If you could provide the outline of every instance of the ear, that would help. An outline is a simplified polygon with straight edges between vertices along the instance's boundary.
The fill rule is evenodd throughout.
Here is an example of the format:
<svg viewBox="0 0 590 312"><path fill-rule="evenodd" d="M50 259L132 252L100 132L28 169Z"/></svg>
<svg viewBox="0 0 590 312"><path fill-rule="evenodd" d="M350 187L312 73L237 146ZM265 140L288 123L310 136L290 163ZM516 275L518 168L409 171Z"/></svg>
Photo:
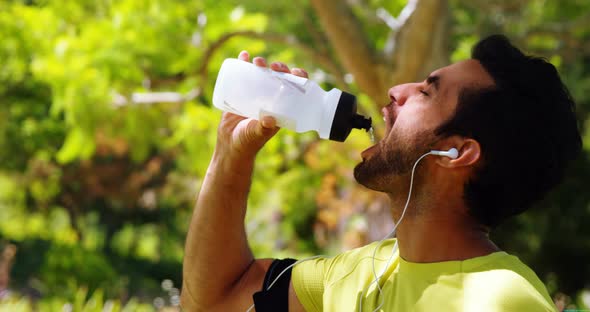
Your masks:
<svg viewBox="0 0 590 312"><path fill-rule="evenodd" d="M451 148L455 148L459 151L457 159L452 159L448 157L439 157L436 161L437 164L443 167L450 168L454 168L472 166L480 160L481 156L481 148L479 144L476 140L469 138L465 138L457 136L453 136L444 140L444 144L441 146L441 150L448 150Z"/></svg>

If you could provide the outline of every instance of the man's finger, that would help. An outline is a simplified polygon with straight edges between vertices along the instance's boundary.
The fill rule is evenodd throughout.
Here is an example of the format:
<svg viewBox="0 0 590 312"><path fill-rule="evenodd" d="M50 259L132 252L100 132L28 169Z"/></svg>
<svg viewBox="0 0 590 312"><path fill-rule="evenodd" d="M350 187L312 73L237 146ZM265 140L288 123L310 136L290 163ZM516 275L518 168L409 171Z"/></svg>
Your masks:
<svg viewBox="0 0 590 312"><path fill-rule="evenodd" d="M267 128L274 128L276 125L276 119L271 116L265 116L260 120L262 127Z"/></svg>
<svg viewBox="0 0 590 312"><path fill-rule="evenodd" d="M305 70L298 68L293 68L292 70L291 68L291 73L294 75L301 77L308 78L308 74Z"/></svg>
<svg viewBox="0 0 590 312"><path fill-rule="evenodd" d="M266 141L271 138L274 134L276 134L279 129L280 128L275 127L276 123L275 119L270 116L266 116L260 121L262 122L257 123L256 132L258 136L264 138L265 142Z"/></svg>
<svg viewBox="0 0 590 312"><path fill-rule="evenodd" d="M249 62L249 53L246 51L244 50L240 52L238 58L239 59L243 61Z"/></svg>
<svg viewBox="0 0 590 312"><path fill-rule="evenodd" d="M242 133L244 141L248 145L258 145L258 149L267 141L278 132L279 128L274 126L270 127L266 127L262 124L265 123L264 118L260 122L253 119L250 119L246 126L247 127L246 132ZM271 118L267 120L271 126L274 122L274 118L267 116L265 117Z"/></svg>
<svg viewBox="0 0 590 312"><path fill-rule="evenodd" d="M281 62L273 62L270 66L271 69L275 71L289 73L291 73L287 65Z"/></svg>
<svg viewBox="0 0 590 312"><path fill-rule="evenodd" d="M262 57L254 57L253 59L253 63L258 66L265 67L267 67L267 63L265 59Z"/></svg>

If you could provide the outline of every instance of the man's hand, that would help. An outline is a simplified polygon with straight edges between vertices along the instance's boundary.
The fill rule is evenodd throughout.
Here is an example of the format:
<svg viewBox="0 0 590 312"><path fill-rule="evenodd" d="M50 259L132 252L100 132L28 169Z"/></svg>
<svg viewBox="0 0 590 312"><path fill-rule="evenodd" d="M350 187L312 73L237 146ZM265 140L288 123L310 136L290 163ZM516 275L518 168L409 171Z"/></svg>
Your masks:
<svg viewBox="0 0 590 312"><path fill-rule="evenodd" d="M274 118L267 116L259 121L249 118L242 117L231 113L225 112L222 117L218 130L218 135L216 152L232 159L252 159L265 143L277 133L278 129ZM283 72L307 78L308 76L305 71L297 68L290 70L284 63L276 62L271 64L270 68L275 71ZM254 57L253 62L256 66L267 67L266 60L260 57ZM238 58L243 61L249 62L249 55L246 51L242 51Z"/></svg>

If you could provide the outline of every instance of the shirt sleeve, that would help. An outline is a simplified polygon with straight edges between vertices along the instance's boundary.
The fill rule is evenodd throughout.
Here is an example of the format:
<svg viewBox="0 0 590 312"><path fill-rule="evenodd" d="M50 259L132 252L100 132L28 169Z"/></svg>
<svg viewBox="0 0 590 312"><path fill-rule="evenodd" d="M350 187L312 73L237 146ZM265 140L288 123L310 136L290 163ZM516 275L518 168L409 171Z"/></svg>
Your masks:
<svg viewBox="0 0 590 312"><path fill-rule="evenodd" d="M353 249L332 257L323 257L311 259L300 263L294 266L292 273L291 280L297 297L307 312L323 311L324 295L326 291L333 296L334 284L350 275L363 259L371 259L374 249L378 242L373 243L360 248ZM347 283L350 289L356 290L360 288L364 289L362 285L354 281L354 278L351 283ZM392 245L395 240L387 240L388 243L383 245L381 249L389 256L391 249L383 248L387 245Z"/></svg>
<svg viewBox="0 0 590 312"><path fill-rule="evenodd" d="M498 298L496 302L498 302L500 306L499 311L513 311L534 312L538 311L557 312L557 309L553 303L549 298L546 298L531 285L529 281L521 280L519 281L510 283L506 283L507 285L505 293L502 298Z"/></svg>
<svg viewBox="0 0 590 312"><path fill-rule="evenodd" d="M293 268L291 281L297 297L307 312L319 311L323 311L323 298L325 283L327 272L331 258L317 258L299 263Z"/></svg>
<svg viewBox="0 0 590 312"><path fill-rule="evenodd" d="M513 271L506 269L483 271L462 280L465 293L464 311L484 311L488 312L507 311L519 311L526 312L541 311L552 312L557 310L552 301L549 297L544 295L534 286L535 280L528 279Z"/></svg>

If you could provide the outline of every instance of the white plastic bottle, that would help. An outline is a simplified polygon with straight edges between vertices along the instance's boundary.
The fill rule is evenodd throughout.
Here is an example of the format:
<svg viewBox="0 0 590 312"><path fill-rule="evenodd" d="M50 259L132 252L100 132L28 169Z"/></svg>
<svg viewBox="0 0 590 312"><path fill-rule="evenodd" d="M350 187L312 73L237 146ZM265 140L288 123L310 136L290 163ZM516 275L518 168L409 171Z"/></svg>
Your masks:
<svg viewBox="0 0 590 312"><path fill-rule="evenodd" d="M236 59L226 59L223 63L217 77L213 95L213 105L222 110L258 120L267 115L272 116L277 120L277 125L300 133L312 130L316 131L320 138L338 141L344 141L348 136L352 128L369 130L371 126L371 120L356 113L357 107L355 96L335 88L326 92L316 82L290 74L278 72L243 61Z"/></svg>

